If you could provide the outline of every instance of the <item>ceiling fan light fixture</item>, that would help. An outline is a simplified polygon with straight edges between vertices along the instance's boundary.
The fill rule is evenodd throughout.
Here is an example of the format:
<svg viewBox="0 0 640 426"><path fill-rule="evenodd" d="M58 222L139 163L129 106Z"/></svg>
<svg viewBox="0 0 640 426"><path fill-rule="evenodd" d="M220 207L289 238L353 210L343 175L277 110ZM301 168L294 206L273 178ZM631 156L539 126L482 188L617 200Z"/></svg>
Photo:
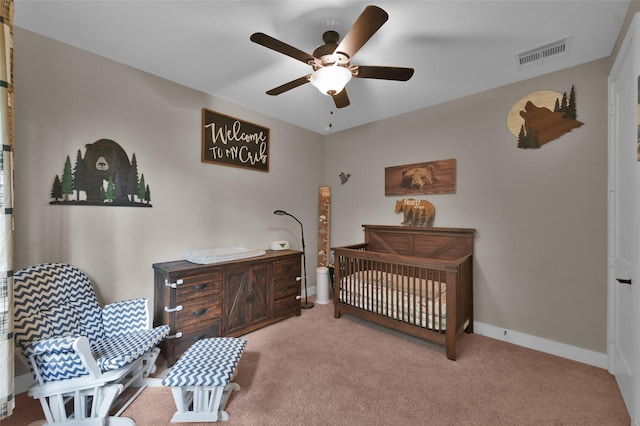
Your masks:
<svg viewBox="0 0 640 426"><path fill-rule="evenodd" d="M311 74L310 83L323 94L330 96L341 92L352 77L352 74L350 70L341 66L334 65L320 68Z"/></svg>

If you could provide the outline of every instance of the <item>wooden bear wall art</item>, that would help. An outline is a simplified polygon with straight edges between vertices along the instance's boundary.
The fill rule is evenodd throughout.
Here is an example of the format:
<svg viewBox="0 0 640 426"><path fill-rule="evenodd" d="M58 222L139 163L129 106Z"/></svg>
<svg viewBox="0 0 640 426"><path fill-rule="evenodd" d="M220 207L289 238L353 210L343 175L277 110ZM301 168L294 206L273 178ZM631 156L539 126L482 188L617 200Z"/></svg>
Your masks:
<svg viewBox="0 0 640 426"><path fill-rule="evenodd" d="M101 139L92 143L85 145L86 150L83 157L80 149L78 149L74 166L72 167L70 157L66 157L62 177L55 176L51 192L51 205L86 205L148 207L152 207L151 202L150 187L145 181L144 174L139 175L136 153L132 153L131 160L123 148L113 140L107 139Z"/></svg>
<svg viewBox="0 0 640 426"><path fill-rule="evenodd" d="M389 196L396 195L404 196L408 195L425 194L435 194L456 193L456 177L457 163L456 159L441 160L388 167L385 168L385 195Z"/></svg>
<svg viewBox="0 0 640 426"><path fill-rule="evenodd" d="M403 213L403 220L402 225L413 226L427 227L432 225L435 214L435 208L432 203L426 200L416 200L412 198L407 199L396 200L395 213Z"/></svg>

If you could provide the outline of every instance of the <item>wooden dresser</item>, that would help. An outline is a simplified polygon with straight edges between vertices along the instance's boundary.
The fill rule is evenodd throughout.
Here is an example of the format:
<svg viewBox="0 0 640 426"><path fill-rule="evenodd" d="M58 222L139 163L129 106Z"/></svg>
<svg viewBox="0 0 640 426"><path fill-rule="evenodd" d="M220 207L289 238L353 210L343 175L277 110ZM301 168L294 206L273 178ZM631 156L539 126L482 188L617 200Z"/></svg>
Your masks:
<svg viewBox="0 0 640 426"><path fill-rule="evenodd" d="M263 256L205 265L196 264L182 260L154 264L154 325L168 324L172 331L161 346L170 367L185 350L199 339L220 336L238 336L281 320L301 313L301 262L302 252L291 250L278 251L269 251Z"/></svg>

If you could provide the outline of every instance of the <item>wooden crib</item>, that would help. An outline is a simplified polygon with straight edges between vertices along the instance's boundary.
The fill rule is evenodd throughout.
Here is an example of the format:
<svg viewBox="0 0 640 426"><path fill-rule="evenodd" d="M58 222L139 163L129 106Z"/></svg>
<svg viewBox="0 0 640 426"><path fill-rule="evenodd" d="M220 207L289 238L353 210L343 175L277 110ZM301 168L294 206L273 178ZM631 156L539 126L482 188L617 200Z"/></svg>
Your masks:
<svg viewBox="0 0 640 426"><path fill-rule="evenodd" d="M456 357L456 339L462 331L473 333L473 241L475 230L466 228L444 228L371 225L364 225L365 243L341 247L332 248L335 258L335 284L334 299L335 317L340 318L341 314L347 314L445 346L447 357L454 361Z"/></svg>

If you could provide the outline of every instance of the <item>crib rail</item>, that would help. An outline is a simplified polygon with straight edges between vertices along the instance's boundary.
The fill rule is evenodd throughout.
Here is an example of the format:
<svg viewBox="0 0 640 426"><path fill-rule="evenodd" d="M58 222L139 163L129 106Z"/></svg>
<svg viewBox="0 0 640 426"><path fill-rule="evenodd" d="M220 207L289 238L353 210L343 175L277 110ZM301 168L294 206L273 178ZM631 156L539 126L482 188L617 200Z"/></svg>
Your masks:
<svg viewBox="0 0 640 426"><path fill-rule="evenodd" d="M334 248L332 249L336 257L336 263L340 264L339 257L341 256L346 259L359 259L406 265L420 267L445 270L455 270L471 256L471 253L458 258L444 258L446 259L409 256L373 251L369 251L369 243L358 244Z"/></svg>

